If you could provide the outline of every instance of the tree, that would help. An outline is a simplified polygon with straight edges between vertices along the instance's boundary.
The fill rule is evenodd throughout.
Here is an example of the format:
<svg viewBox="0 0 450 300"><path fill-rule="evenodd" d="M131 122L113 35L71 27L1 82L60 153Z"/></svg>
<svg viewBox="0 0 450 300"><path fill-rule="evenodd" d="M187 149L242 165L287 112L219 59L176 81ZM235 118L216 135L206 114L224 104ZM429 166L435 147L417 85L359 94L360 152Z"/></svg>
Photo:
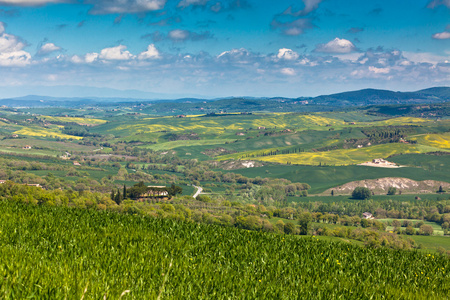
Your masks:
<svg viewBox="0 0 450 300"><path fill-rule="evenodd" d="M123 199L126 199L127 197L127 191L126 186L124 183L123 190Z"/></svg>
<svg viewBox="0 0 450 300"><path fill-rule="evenodd" d="M405 233L408 235L414 235L415 233L415 229L411 226L407 226L405 230Z"/></svg>
<svg viewBox="0 0 450 300"><path fill-rule="evenodd" d="M298 223L300 227L300 235L307 235L310 228L310 224L312 220L311 214L307 212L305 212L300 215Z"/></svg>
<svg viewBox="0 0 450 300"><path fill-rule="evenodd" d="M119 206L122 201L122 194L121 196L120 191L118 188L117 193L115 196L114 200Z"/></svg>
<svg viewBox="0 0 450 300"><path fill-rule="evenodd" d="M357 187L353 190L352 194L352 198L357 199L365 200L366 199L370 198L371 194L370 190L368 188L364 187Z"/></svg>
<svg viewBox="0 0 450 300"><path fill-rule="evenodd" d="M174 185L176 184L172 184L171 187L167 188L168 195L172 197L182 193L182 188L179 186Z"/></svg>
<svg viewBox="0 0 450 300"><path fill-rule="evenodd" d="M394 187L392 186L391 185L388 189L387 195L395 195L397 191L398 190Z"/></svg>
<svg viewBox="0 0 450 300"><path fill-rule="evenodd" d="M440 185L438 191L438 193L444 193L445 191L445 189L444 191L442 185Z"/></svg>
<svg viewBox="0 0 450 300"><path fill-rule="evenodd" d="M289 222L284 225L284 233L287 234L293 234L295 230L295 225Z"/></svg>
<svg viewBox="0 0 450 300"><path fill-rule="evenodd" d="M334 190L331 190L331 196L334 196Z"/></svg>
<svg viewBox="0 0 450 300"><path fill-rule="evenodd" d="M420 226L419 233L423 235L428 235L428 236L433 234L433 229L431 225L423 224L425 225Z"/></svg>

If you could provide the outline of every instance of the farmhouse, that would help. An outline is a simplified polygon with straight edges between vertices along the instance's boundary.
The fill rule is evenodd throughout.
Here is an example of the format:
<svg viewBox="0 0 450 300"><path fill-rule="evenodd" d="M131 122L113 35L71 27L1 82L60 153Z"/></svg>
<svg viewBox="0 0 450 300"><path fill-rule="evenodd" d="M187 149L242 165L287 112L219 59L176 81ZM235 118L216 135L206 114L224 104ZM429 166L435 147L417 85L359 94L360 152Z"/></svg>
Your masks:
<svg viewBox="0 0 450 300"><path fill-rule="evenodd" d="M267 128L263 126L259 126L258 129L260 130L264 130Z"/></svg>
<svg viewBox="0 0 450 300"><path fill-rule="evenodd" d="M149 188L147 192L143 195L141 196L146 197L163 196L168 196L168 193L166 189L166 186L146 186Z"/></svg>
<svg viewBox="0 0 450 300"><path fill-rule="evenodd" d="M373 215L372 214L368 212L364 212L363 214L363 218L366 219L374 219Z"/></svg>
<svg viewBox="0 0 450 300"><path fill-rule="evenodd" d="M33 148L29 145L25 145L25 146L21 148L23 149L31 149Z"/></svg>
<svg viewBox="0 0 450 300"><path fill-rule="evenodd" d="M0 184L2 184L6 182L6 180L0 180Z"/></svg>
<svg viewBox="0 0 450 300"><path fill-rule="evenodd" d="M74 161L73 164L75 166L81 166L81 165L78 161Z"/></svg>
<svg viewBox="0 0 450 300"><path fill-rule="evenodd" d="M242 132L239 132L235 134L239 136L243 136L246 135Z"/></svg>
<svg viewBox="0 0 450 300"><path fill-rule="evenodd" d="M42 188L43 187L39 184L26 184L27 186L31 186L38 187Z"/></svg>

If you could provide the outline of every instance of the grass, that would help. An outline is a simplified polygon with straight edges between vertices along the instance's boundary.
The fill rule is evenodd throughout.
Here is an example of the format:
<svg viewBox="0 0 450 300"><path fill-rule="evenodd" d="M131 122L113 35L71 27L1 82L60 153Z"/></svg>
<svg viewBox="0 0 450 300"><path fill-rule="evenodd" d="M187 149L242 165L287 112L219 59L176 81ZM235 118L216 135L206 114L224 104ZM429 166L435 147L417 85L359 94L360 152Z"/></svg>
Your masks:
<svg viewBox="0 0 450 300"><path fill-rule="evenodd" d="M440 247L444 248L445 250L450 251L450 237L446 236L425 236L413 235L415 236L410 236L417 244L421 245L426 249L436 250Z"/></svg>
<svg viewBox="0 0 450 300"><path fill-rule="evenodd" d="M385 249L369 249L342 242L330 242L315 238L268 234L230 228L98 211L56 207L26 205L0 201L0 272L2 276L0 292L4 298L98 299L154 299L158 298L177 299L227 299L234 298L257 299L295 299L299 298L318 299L364 299L382 297L401 299L445 299L450 294L450 260L441 256L430 256L417 252L396 251Z"/></svg>
<svg viewBox="0 0 450 300"><path fill-rule="evenodd" d="M401 219L388 218L384 219L378 219L376 220L382 222L386 223L394 221L392 220L397 220L401 222L401 223L406 220L411 221L414 225L419 222L422 221L424 224L429 225L432 227L434 232L433 235L439 236L443 236L443 232L442 227L438 224L434 222L426 221L422 220L406 219ZM392 226L388 226L390 227L386 230L392 230L393 228Z"/></svg>

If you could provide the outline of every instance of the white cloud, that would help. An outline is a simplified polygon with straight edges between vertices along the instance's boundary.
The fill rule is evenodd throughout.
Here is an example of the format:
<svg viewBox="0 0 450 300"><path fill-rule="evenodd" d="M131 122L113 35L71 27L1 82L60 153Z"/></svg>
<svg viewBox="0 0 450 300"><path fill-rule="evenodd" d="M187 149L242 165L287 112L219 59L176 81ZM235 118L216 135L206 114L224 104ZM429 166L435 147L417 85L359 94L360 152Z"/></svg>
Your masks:
<svg viewBox="0 0 450 300"><path fill-rule="evenodd" d="M444 62L448 60L450 60L450 52L448 56L442 56L431 53L426 52L420 53L407 52L403 52L403 56L410 61L414 62L415 63L428 63L435 64Z"/></svg>
<svg viewBox="0 0 450 300"><path fill-rule="evenodd" d="M299 54L296 52L290 49L286 48L282 48L280 49L279 50L277 56L278 59L291 60L295 60L299 58Z"/></svg>
<svg viewBox="0 0 450 300"><path fill-rule="evenodd" d="M438 40L446 39L450 39L450 32L446 31L443 32L434 34L432 36L433 39L440 39Z"/></svg>
<svg viewBox="0 0 450 300"><path fill-rule="evenodd" d="M128 60L132 58L133 56L129 51L125 50L127 47L123 45L119 45L119 46L108 48L102 49L100 53L99 58L105 60Z"/></svg>
<svg viewBox="0 0 450 300"><path fill-rule="evenodd" d="M0 22L0 34L3 34L5 30L5 24L2 22Z"/></svg>
<svg viewBox="0 0 450 300"><path fill-rule="evenodd" d="M295 76L296 74L295 70L292 68L282 68L280 71L282 74L290 76Z"/></svg>
<svg viewBox="0 0 450 300"><path fill-rule="evenodd" d="M294 36L299 35L304 33L306 29L310 29L314 27L313 26L310 19L298 19L291 22L282 22L278 21L275 17L271 24L272 28L278 28L282 29L283 34L290 36Z"/></svg>
<svg viewBox="0 0 450 300"><path fill-rule="evenodd" d="M335 39L325 44L321 44L316 47L315 52L334 53L349 53L353 51L357 50L353 43L348 40L344 39L335 38Z"/></svg>
<svg viewBox="0 0 450 300"><path fill-rule="evenodd" d="M304 16L317 9L322 0L303 0L304 4L304 9L297 12L292 12L292 7L290 7L283 13L286 14L294 16Z"/></svg>
<svg viewBox="0 0 450 300"><path fill-rule="evenodd" d="M10 52L22 50L25 46L25 44L19 40L16 36L4 33L0 36L0 53L5 52Z"/></svg>
<svg viewBox="0 0 450 300"><path fill-rule="evenodd" d="M28 52L21 50L19 51L5 52L1 53L0 51L0 66L4 66L8 67L15 66L25 66L29 64L31 60L31 56Z"/></svg>
<svg viewBox="0 0 450 300"><path fill-rule="evenodd" d="M138 13L152 11L160 10L164 8L166 0L84 0L84 3L94 5L90 13L95 14L111 14L134 13Z"/></svg>
<svg viewBox="0 0 450 300"><path fill-rule="evenodd" d="M56 46L54 43L47 43L43 45L42 45L39 51L38 50L38 55L45 55L52 52L61 50L61 47Z"/></svg>
<svg viewBox="0 0 450 300"><path fill-rule="evenodd" d="M371 66L369 66L369 71L370 71L376 74L386 74L390 72L390 69L388 68L379 68Z"/></svg>
<svg viewBox="0 0 450 300"><path fill-rule="evenodd" d="M99 56L99 54L97 53L87 53L85 56L85 60L87 63L91 63L97 60Z"/></svg>
<svg viewBox="0 0 450 300"><path fill-rule="evenodd" d="M188 38L189 36L189 31L185 30L177 29L170 31L168 35L170 39L175 40L184 40Z"/></svg>
<svg viewBox="0 0 450 300"><path fill-rule="evenodd" d="M48 3L65 3L70 1L64 0L0 0L0 5L15 6L40 6L44 5Z"/></svg>
<svg viewBox="0 0 450 300"><path fill-rule="evenodd" d="M13 35L2 33L0 36L0 66L23 66L28 65L31 61L31 55L27 52L22 50L26 45L17 37Z"/></svg>
<svg viewBox="0 0 450 300"><path fill-rule="evenodd" d="M155 44L151 44L149 45L148 46L147 51L145 51L141 53L138 55L138 59L142 60L149 59L158 59L161 57L159 52L155 46L153 45Z"/></svg>

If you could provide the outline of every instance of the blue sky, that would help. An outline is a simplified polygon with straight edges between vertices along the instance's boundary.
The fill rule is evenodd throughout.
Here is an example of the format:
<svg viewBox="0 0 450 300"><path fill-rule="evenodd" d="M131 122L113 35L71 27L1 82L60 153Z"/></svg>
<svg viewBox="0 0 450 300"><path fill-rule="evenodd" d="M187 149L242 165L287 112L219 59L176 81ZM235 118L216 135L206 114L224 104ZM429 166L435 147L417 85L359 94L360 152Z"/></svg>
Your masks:
<svg viewBox="0 0 450 300"><path fill-rule="evenodd" d="M284 96L289 97L310 96L366 88L377 88L408 91L435 86L450 86L450 0L398 0L394 1L328 0L263 1L245 0L0 0L0 98L34 93L63 96L79 96L83 94L83 87L142 91L169 95L217 97L228 96ZM78 85L78 89L67 89Z"/></svg>

